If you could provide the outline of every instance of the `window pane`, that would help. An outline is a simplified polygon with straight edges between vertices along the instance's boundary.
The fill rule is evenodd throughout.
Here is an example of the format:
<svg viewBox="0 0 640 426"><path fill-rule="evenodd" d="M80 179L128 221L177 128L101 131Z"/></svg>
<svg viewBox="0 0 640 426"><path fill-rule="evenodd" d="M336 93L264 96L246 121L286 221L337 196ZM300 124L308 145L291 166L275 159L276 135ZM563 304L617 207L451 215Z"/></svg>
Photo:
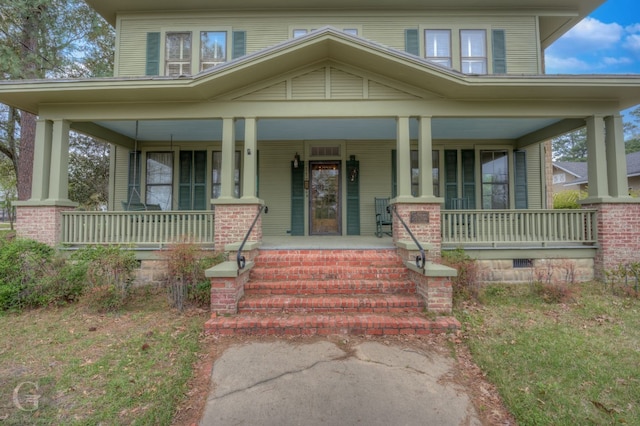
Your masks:
<svg viewBox="0 0 640 426"><path fill-rule="evenodd" d="M297 29L293 30L293 37L296 38L304 35L307 34L308 31L305 29Z"/></svg>
<svg viewBox="0 0 640 426"><path fill-rule="evenodd" d="M486 43L486 30L463 30L460 32L461 42L461 71L465 73L480 74L487 74Z"/></svg>
<svg viewBox="0 0 640 426"><path fill-rule="evenodd" d="M163 211L171 210L172 202L172 186L168 185L156 185L152 186L147 186L146 197L146 204L159 204Z"/></svg>
<svg viewBox="0 0 640 426"><path fill-rule="evenodd" d="M439 150L432 150L432 168L433 190L433 196L440 197L439 190L439 178L440 174L439 167Z"/></svg>
<svg viewBox="0 0 640 426"><path fill-rule="evenodd" d="M212 159L212 198L219 198L221 191L221 173L222 151L214 151ZM240 186L240 174L241 152L236 150L235 154L234 183L234 194L238 199L241 195Z"/></svg>
<svg viewBox="0 0 640 426"><path fill-rule="evenodd" d="M345 28L343 31L348 34L350 34L356 36L358 35L358 31L357 29L349 28Z"/></svg>
<svg viewBox="0 0 640 426"><path fill-rule="evenodd" d="M507 151L481 151L482 173L482 203L484 209L507 209L509 205L508 194L509 189L508 186L509 179L508 174L508 160Z"/></svg>
<svg viewBox="0 0 640 426"><path fill-rule="evenodd" d="M226 61L227 55L226 32L215 32L211 31L207 32L202 31L201 34L201 69L203 70L211 67Z"/></svg>
<svg viewBox="0 0 640 426"><path fill-rule="evenodd" d="M411 184L411 191L413 196L418 196L419 188L419 159L417 150L410 150Z"/></svg>
<svg viewBox="0 0 640 426"><path fill-rule="evenodd" d="M167 33L166 40L166 56L167 60L191 60L191 33L186 32L184 33Z"/></svg>
<svg viewBox="0 0 640 426"><path fill-rule="evenodd" d="M425 33L426 57L429 61L445 66L451 67L451 34L450 30L426 30Z"/></svg>
<svg viewBox="0 0 640 426"><path fill-rule="evenodd" d="M152 152L147 154L147 168L146 170L147 184L172 184L172 178L173 154L170 152Z"/></svg>

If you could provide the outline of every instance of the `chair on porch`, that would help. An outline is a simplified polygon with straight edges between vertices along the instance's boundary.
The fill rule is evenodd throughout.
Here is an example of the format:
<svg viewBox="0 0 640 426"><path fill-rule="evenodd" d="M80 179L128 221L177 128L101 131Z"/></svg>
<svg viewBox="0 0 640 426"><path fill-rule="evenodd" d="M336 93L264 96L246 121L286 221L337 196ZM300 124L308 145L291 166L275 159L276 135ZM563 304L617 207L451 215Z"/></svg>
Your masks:
<svg viewBox="0 0 640 426"><path fill-rule="evenodd" d="M390 211L388 210L390 198L383 198L375 197L374 200L375 204L376 222L376 237L381 238L384 233L388 235L392 235L392 220ZM388 225L389 229L388 232L383 232L383 227Z"/></svg>

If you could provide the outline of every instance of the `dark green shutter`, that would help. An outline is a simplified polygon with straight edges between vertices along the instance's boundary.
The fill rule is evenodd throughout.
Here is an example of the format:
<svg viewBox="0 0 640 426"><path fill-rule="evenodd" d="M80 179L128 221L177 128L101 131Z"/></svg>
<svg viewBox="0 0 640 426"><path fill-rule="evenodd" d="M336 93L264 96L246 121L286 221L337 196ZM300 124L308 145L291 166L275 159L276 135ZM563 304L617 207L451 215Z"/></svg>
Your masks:
<svg viewBox="0 0 640 426"><path fill-rule="evenodd" d="M466 199L466 204L467 208L472 209L476 208L475 202L476 198L475 196L476 192L475 175L475 154L474 150L461 150L462 174L462 198Z"/></svg>
<svg viewBox="0 0 640 426"><path fill-rule="evenodd" d="M193 158L194 181L193 188L193 201L192 210L206 210L207 208L206 178L207 172L207 151L195 151Z"/></svg>
<svg viewBox="0 0 640 426"><path fill-rule="evenodd" d="M246 31L233 31L232 36L232 59L235 59L245 55L246 53Z"/></svg>
<svg viewBox="0 0 640 426"><path fill-rule="evenodd" d="M506 53L506 49L505 30L492 30L492 43L493 65L493 74L507 74Z"/></svg>
<svg viewBox="0 0 640 426"><path fill-rule="evenodd" d="M129 154L128 184L127 203L140 203L140 187L141 165L140 152L131 151Z"/></svg>
<svg viewBox="0 0 640 426"><path fill-rule="evenodd" d="M346 187L347 195L347 235L360 235L360 211L359 188L359 161L349 160L347 163L347 183ZM352 181L352 176L354 177Z"/></svg>
<svg viewBox="0 0 640 426"><path fill-rule="evenodd" d="M147 33L146 60L146 70L145 75L150 76L156 76L160 74L160 38L161 34L158 32Z"/></svg>
<svg viewBox="0 0 640 426"><path fill-rule="evenodd" d="M514 165L515 171L514 175L515 181L515 209L528 209L528 203L527 180L526 157L526 151L514 151Z"/></svg>
<svg viewBox="0 0 640 426"><path fill-rule="evenodd" d="M445 150L444 155L444 179L445 201L445 208L451 208L451 199L458 198L458 171L457 150Z"/></svg>
<svg viewBox="0 0 640 426"><path fill-rule="evenodd" d="M298 236L304 235L304 196L305 192L304 185L304 162L300 160L297 168L293 167L293 160L291 163L291 230L291 235Z"/></svg>
<svg viewBox="0 0 640 426"><path fill-rule="evenodd" d="M420 55L419 46L419 35L417 29L405 29L405 51L411 54L418 56Z"/></svg>
<svg viewBox="0 0 640 426"><path fill-rule="evenodd" d="M179 172L179 183L178 206L178 210L191 210L192 206L192 161L193 151L181 151L179 158L180 167Z"/></svg>
<svg viewBox="0 0 640 426"><path fill-rule="evenodd" d="M391 153L391 172L392 176L391 189L391 198L395 198L397 195L397 164L396 162L397 158L397 154L396 150L392 150Z"/></svg>

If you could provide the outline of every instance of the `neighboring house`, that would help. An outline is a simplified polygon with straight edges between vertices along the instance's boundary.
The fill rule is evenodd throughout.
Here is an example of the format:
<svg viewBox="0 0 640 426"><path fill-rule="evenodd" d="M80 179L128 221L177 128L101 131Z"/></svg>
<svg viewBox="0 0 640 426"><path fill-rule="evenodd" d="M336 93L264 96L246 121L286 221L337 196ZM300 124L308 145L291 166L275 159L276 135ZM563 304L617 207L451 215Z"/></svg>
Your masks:
<svg viewBox="0 0 640 426"><path fill-rule="evenodd" d="M18 204L19 234L66 246L94 243L126 243L154 249L184 234L223 251L242 241L263 204L269 206L269 215L258 216L249 240L253 247L275 237L300 244L323 236L343 237L343 246L377 233L375 197L391 198L394 243L403 254L413 241L398 217L428 249L428 258L437 262L441 249L461 247L486 262L487 280L514 279L497 273L547 258L571 258L586 262L597 275L621 261L640 257L640 237L635 234L620 247L614 236L621 230L638 233L640 212L627 195L621 110L640 104L640 76L621 75L544 75L544 50L603 2L598 0L380 0L373 2L350 0L265 1L249 0L87 0L116 30L115 77L81 80L8 81L0 83L0 101L38 115L32 199ZM545 142L553 137L587 126L590 192L582 212L547 211ZM68 197L68 135L72 129L112 143L109 212L76 212Z"/></svg>
<svg viewBox="0 0 640 426"><path fill-rule="evenodd" d="M553 163L553 192L556 193L565 190L578 190L587 191L588 185L587 162L575 162L557 161ZM637 152L626 155L626 165L628 188L630 193L636 195L640 190L640 152Z"/></svg>

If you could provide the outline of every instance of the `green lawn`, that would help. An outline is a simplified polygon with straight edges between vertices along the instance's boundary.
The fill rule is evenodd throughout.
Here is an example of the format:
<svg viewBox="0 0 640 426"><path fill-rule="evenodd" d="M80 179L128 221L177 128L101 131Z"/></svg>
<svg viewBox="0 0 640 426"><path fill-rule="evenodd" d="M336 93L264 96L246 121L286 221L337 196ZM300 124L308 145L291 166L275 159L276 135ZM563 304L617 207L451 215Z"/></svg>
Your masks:
<svg viewBox="0 0 640 426"><path fill-rule="evenodd" d="M28 424L70 424L87 425L146 424L163 425L171 424L178 403L185 397L187 380L192 376L192 367L201 348L200 341L205 314L181 315L168 308L165 292L146 290L138 291L120 314L94 314L81 305L25 311L21 314L8 314L0 317L0 414L3 424L17 425ZM20 403L26 411L18 410L12 398L17 388ZM36 407L32 401L27 399L29 393L40 396Z"/></svg>
<svg viewBox="0 0 640 426"><path fill-rule="evenodd" d="M482 305L467 305L459 308L457 314L464 325L466 339L475 361L487 374L489 380L496 384L507 407L521 425L571 425L640 424L640 300L614 296L604 290L600 284L587 284L575 287L573 299L565 304L546 304L527 285L513 286L490 286L483 292Z"/></svg>

